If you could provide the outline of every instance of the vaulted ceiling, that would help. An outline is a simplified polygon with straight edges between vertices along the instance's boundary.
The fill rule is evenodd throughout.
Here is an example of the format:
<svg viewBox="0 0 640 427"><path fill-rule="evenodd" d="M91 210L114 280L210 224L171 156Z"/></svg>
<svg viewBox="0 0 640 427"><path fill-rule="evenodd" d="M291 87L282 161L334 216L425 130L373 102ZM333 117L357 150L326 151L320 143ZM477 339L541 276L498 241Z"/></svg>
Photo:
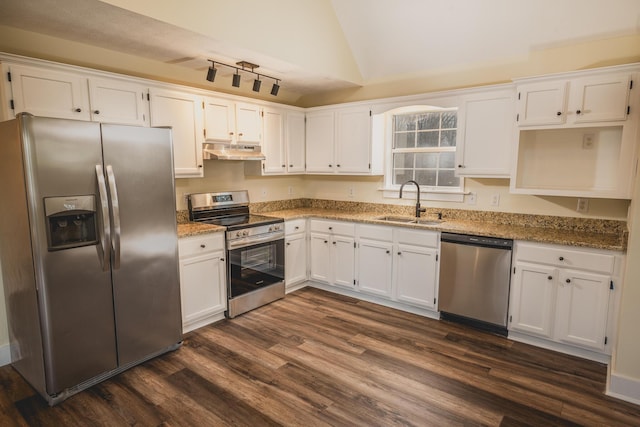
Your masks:
<svg viewBox="0 0 640 427"><path fill-rule="evenodd" d="M300 95L339 90L404 79L439 70L445 72L517 60L540 50L640 33L640 0L281 0L136 0L0 0L0 25L60 38L201 71L203 75L211 59L231 64L243 60L259 64L261 73L282 79L282 88ZM218 72L229 74L233 71L223 67Z"/></svg>

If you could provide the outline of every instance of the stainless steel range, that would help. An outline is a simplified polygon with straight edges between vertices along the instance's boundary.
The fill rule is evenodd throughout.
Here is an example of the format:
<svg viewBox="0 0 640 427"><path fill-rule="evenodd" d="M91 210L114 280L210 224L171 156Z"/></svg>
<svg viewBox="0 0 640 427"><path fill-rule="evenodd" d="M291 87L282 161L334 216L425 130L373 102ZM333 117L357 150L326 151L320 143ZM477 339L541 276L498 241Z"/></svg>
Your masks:
<svg viewBox="0 0 640 427"><path fill-rule="evenodd" d="M226 315L231 318L281 298L285 296L284 275L284 219L249 214L249 199L247 190L226 192L189 194L188 199L189 216L191 221L227 226L226 237L227 283L228 307Z"/></svg>

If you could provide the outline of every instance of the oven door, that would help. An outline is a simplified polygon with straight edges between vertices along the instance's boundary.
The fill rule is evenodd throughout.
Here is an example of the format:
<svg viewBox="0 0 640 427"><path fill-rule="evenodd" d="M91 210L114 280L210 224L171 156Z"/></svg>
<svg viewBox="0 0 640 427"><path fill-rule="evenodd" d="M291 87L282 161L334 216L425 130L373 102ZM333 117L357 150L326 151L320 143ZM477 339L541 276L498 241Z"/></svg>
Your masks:
<svg viewBox="0 0 640 427"><path fill-rule="evenodd" d="M229 283L228 292L229 299L237 297L284 280L284 239L276 239L278 240L255 244L228 250L227 256L228 262L228 279Z"/></svg>

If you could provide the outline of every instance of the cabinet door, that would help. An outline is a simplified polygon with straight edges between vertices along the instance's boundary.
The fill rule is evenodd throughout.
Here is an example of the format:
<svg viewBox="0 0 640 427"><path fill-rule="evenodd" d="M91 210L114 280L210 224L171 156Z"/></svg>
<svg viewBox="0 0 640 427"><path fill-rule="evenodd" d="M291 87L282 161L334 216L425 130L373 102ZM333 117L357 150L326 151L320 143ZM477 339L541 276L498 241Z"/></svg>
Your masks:
<svg viewBox="0 0 640 427"><path fill-rule="evenodd" d="M283 112L272 109L265 109L263 118L264 134L264 139L262 145L262 151L265 156L263 163L263 172L269 174L286 173L284 142L284 131L283 127L284 123Z"/></svg>
<svg viewBox="0 0 640 427"><path fill-rule="evenodd" d="M370 169L371 156L370 152L371 148L371 117L369 108L358 108L341 110L336 113L336 140L335 144L336 156L336 172L341 173L369 173Z"/></svg>
<svg viewBox="0 0 640 427"><path fill-rule="evenodd" d="M456 154L457 172L458 176L477 177L509 177L511 169L511 148L513 144L514 102L512 90L500 90L489 93L475 94L464 99L458 113L458 137Z"/></svg>
<svg viewBox="0 0 640 427"><path fill-rule="evenodd" d="M172 126L172 135L174 147L174 165L176 178L183 177L203 177L202 147L203 131L201 98L192 94L153 88L150 91L150 104L151 126Z"/></svg>
<svg viewBox="0 0 640 427"><path fill-rule="evenodd" d="M306 235L301 233L301 234L292 235L285 238L285 283L287 287L305 281L307 278L307 256Z"/></svg>
<svg viewBox="0 0 640 427"><path fill-rule="evenodd" d="M391 285L392 281L392 243L364 239L360 239L358 246L358 277L357 281L358 287L362 292L390 298L392 289Z"/></svg>
<svg viewBox="0 0 640 427"><path fill-rule="evenodd" d="M109 79L89 78L89 89L91 108L91 120L106 123L111 123L144 126L149 126L148 109L148 102L146 98L147 88L139 84Z"/></svg>
<svg viewBox="0 0 640 427"><path fill-rule="evenodd" d="M601 275L570 270L565 270L560 273L557 297L556 320L556 338L561 341L597 350L604 350L604 344L606 329L610 290L610 277Z"/></svg>
<svg viewBox="0 0 640 427"><path fill-rule="evenodd" d="M306 119L306 171L309 172L333 173L335 171L334 156L334 112L315 112L307 114Z"/></svg>
<svg viewBox="0 0 640 427"><path fill-rule="evenodd" d="M627 74L618 74L616 75L611 75L577 79L571 82L570 113L575 114L574 119L574 123L583 123L607 121L619 121L626 120L627 116L628 99L630 90L630 76Z"/></svg>
<svg viewBox="0 0 640 427"><path fill-rule="evenodd" d="M15 114L25 112L39 116L90 121L89 101L86 78L74 74L16 65L11 65L9 70L11 74L11 84Z"/></svg>
<svg viewBox="0 0 640 427"><path fill-rule="evenodd" d="M235 107L237 143L256 145L261 143L262 139L262 120L260 107L256 105L241 103L237 103Z"/></svg>
<svg viewBox="0 0 640 427"><path fill-rule="evenodd" d="M226 294L225 265L223 251L195 256L182 258L180 264L181 297L182 301L183 333L191 330L190 325L212 315L225 312L227 303Z"/></svg>
<svg viewBox="0 0 640 427"><path fill-rule="evenodd" d="M226 142L230 143L234 140L235 128L235 116L234 103L223 99L211 98L208 97L204 99L204 122L206 141Z"/></svg>
<svg viewBox="0 0 640 427"><path fill-rule="evenodd" d="M330 248L331 244L329 235L312 233L310 236L310 254L309 258L310 262L310 279L326 283L330 283L330 273L331 253Z"/></svg>
<svg viewBox="0 0 640 427"><path fill-rule="evenodd" d="M559 273L556 269L540 265L523 263L518 262L516 266L516 273L511 284L510 313L510 330L523 332L546 338L553 338L553 314L555 309L556 293L556 281Z"/></svg>
<svg viewBox="0 0 640 427"><path fill-rule="evenodd" d="M565 108L566 103L567 81L561 81L559 82L549 82L525 84L518 86L517 121L520 126L561 124L565 122L566 113Z"/></svg>
<svg viewBox="0 0 640 427"><path fill-rule="evenodd" d="M286 115L286 124L285 139L287 167L287 173L303 173L305 170L305 117L304 113L296 112L288 112Z"/></svg>
<svg viewBox="0 0 640 427"><path fill-rule="evenodd" d="M332 279L333 284L345 287L354 288L355 284L355 240L353 237L339 236L334 236L332 239L331 258Z"/></svg>
<svg viewBox="0 0 640 427"><path fill-rule="evenodd" d="M437 249L409 245L399 244L398 249L395 255L396 264L395 285L395 296L397 300L413 305L430 309L436 309L437 260L436 262Z"/></svg>

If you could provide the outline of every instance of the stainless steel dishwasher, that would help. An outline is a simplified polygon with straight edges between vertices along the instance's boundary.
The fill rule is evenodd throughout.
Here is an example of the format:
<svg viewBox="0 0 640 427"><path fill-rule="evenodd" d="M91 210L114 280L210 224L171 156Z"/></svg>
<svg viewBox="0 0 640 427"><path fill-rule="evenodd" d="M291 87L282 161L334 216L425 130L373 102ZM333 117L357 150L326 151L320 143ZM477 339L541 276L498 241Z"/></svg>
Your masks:
<svg viewBox="0 0 640 427"><path fill-rule="evenodd" d="M441 233L441 258L439 288L439 310L443 319L465 323L483 329L506 335L510 281L512 240L450 233Z"/></svg>

